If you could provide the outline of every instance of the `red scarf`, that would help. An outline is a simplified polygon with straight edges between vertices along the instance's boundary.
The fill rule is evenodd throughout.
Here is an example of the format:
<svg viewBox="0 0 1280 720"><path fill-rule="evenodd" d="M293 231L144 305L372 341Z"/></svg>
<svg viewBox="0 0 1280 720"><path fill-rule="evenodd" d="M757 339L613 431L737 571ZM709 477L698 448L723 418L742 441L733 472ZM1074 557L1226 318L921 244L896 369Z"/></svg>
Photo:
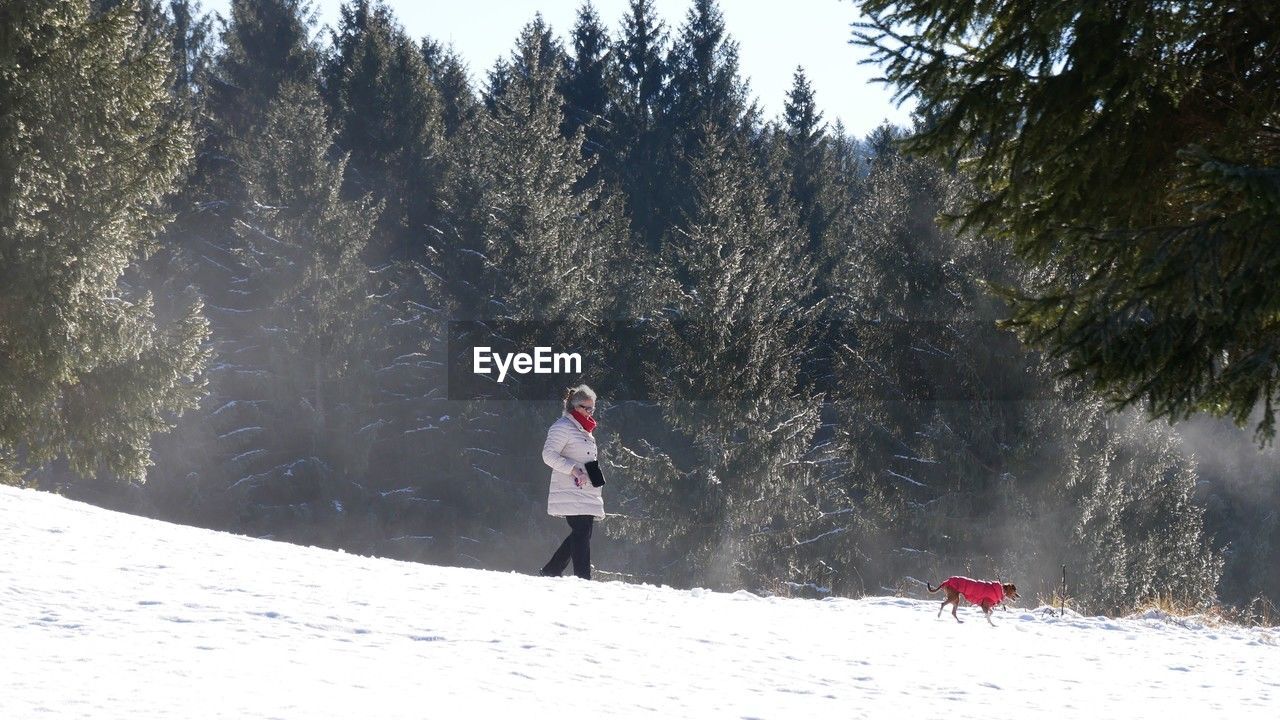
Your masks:
<svg viewBox="0 0 1280 720"><path fill-rule="evenodd" d="M579 423L586 432L590 433L593 431L597 424L593 417L581 413L579 409L575 408L571 411L571 416Z"/></svg>

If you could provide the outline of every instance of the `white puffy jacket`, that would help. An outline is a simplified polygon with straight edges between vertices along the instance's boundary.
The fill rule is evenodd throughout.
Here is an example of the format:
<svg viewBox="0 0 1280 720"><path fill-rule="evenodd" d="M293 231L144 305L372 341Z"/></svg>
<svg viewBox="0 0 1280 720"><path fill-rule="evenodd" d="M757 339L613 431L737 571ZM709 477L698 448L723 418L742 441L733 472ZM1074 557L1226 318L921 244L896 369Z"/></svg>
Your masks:
<svg viewBox="0 0 1280 720"><path fill-rule="evenodd" d="M565 414L550 426L542 454L543 460L552 469L548 500L548 515L563 517L578 515L591 515L601 519L605 516L601 488L592 486L584 477L581 487L575 486L571 472L575 466L581 467L588 461L597 460L597 445L594 437L588 433L570 415Z"/></svg>

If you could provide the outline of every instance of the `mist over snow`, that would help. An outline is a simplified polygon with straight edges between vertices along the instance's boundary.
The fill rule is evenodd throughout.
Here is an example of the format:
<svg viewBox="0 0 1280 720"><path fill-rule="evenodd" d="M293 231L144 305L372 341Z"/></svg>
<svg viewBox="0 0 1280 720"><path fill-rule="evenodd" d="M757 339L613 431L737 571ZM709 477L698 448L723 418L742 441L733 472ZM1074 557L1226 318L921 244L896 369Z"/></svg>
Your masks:
<svg viewBox="0 0 1280 720"><path fill-rule="evenodd" d="M0 487L0 667L5 668L0 718L185 718L714 717L754 718L833 717L1274 718L1280 709L1280 632L1146 618L1056 617L1043 607L997 611L993 629L971 605L960 608L963 625L936 616L938 601L891 598L800 600L457 569L368 558L184 527L111 512L39 492Z"/></svg>

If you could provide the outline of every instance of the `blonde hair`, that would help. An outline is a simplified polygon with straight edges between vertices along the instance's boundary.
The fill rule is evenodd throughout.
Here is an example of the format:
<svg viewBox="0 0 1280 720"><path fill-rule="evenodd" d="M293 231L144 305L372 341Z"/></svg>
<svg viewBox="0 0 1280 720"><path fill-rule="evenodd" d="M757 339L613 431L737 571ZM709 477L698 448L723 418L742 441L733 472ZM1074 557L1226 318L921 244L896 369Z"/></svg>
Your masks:
<svg viewBox="0 0 1280 720"><path fill-rule="evenodd" d="M563 411L568 414L574 406L584 400L590 400L594 402L597 398L595 391L585 384L581 384L577 386L566 388L563 400Z"/></svg>

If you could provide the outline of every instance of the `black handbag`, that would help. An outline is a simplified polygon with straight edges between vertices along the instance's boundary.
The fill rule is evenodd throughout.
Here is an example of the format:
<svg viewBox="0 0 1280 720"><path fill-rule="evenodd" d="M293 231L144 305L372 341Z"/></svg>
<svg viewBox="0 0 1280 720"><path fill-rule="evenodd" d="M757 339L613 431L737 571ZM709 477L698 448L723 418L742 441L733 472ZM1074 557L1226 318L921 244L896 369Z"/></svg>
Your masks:
<svg viewBox="0 0 1280 720"><path fill-rule="evenodd" d="M598 461L588 461L584 466L590 479L591 483L594 487L600 487L606 484L602 473L599 467Z"/></svg>

